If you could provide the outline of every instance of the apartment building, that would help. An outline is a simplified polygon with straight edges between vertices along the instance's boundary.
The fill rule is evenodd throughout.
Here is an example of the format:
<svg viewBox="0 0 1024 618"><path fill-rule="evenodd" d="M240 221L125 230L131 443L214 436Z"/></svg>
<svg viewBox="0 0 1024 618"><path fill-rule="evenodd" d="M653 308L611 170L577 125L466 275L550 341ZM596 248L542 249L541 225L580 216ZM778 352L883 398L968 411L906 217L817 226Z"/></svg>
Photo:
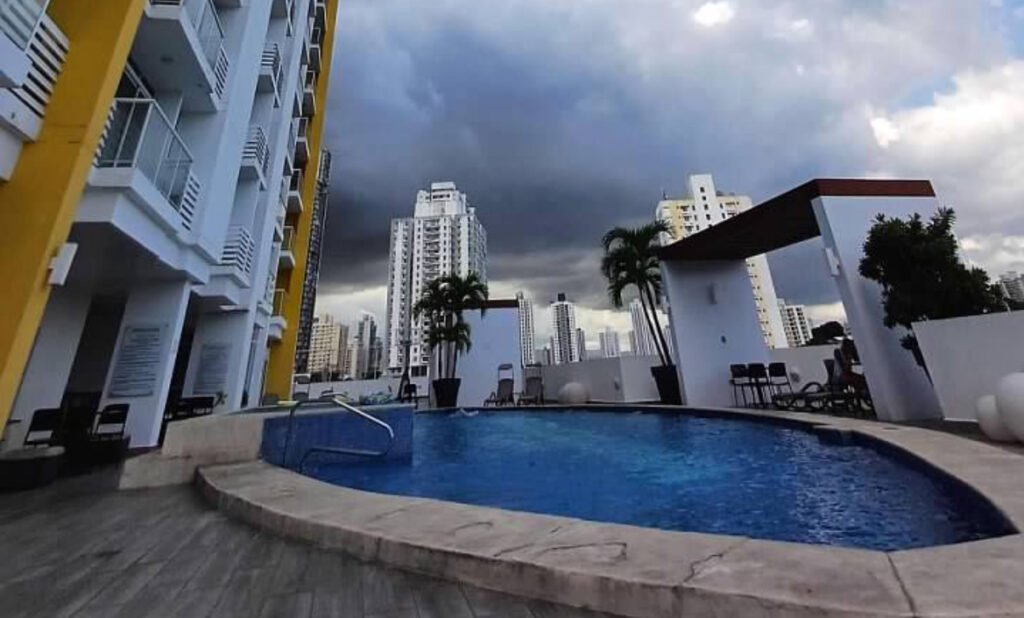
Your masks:
<svg viewBox="0 0 1024 618"><path fill-rule="evenodd" d="M311 223L305 272L301 292L301 299L297 332L297 346L295 358L295 373L309 373L308 365L313 329L315 307L322 256L323 241L326 225L328 208L330 175L332 155L328 150L322 148L311 215Z"/></svg>
<svg viewBox="0 0 1024 618"><path fill-rule="evenodd" d="M664 199L656 206L656 219L666 223L671 230L670 234L663 235L662 244L666 245L709 228L752 207L752 200L747 196L717 192L712 175L707 174L689 176L690 197L681 199ZM747 268L755 301L759 321L766 345L770 348L782 348L787 346L783 324L778 311L777 298L771 273L766 256L760 255L747 260Z"/></svg>
<svg viewBox="0 0 1024 618"><path fill-rule="evenodd" d="M386 368L392 376L401 376L406 365L407 341L410 375L414 377L427 375L431 351L426 339L428 329L423 316L414 317L413 309L429 283L442 276L456 274L463 277L475 272L485 283L487 279L487 235L465 193L460 192L454 182L432 183L429 190L417 191L413 217L392 219L391 233L386 325Z"/></svg>
<svg viewBox="0 0 1024 618"><path fill-rule="evenodd" d="M783 322L788 345L792 348L804 346L811 341L812 337L811 325L806 313L806 305L789 304L783 299L779 299L779 309Z"/></svg>
<svg viewBox="0 0 1024 618"><path fill-rule="evenodd" d="M345 325L335 321L334 317L328 313L313 318L308 355L308 373L320 373L329 375L342 372L345 361L345 354L348 348L349 328Z"/></svg>
<svg viewBox="0 0 1024 618"><path fill-rule="evenodd" d="M580 354L580 331L577 327L576 323L575 304L567 299L566 295L560 293L550 307L551 314L553 335L551 339L552 364L558 365L579 362L583 359Z"/></svg>
<svg viewBox="0 0 1024 618"><path fill-rule="evenodd" d="M535 344L535 336L534 309L532 300L526 297L523 292L518 292L516 298L518 306L519 328L519 342L520 348L521 366L525 367L536 364L537 360Z"/></svg>
<svg viewBox="0 0 1024 618"><path fill-rule="evenodd" d="M620 340L620 336L618 332L609 327L599 333L599 347L602 358L616 358L621 356Z"/></svg>
<svg viewBox="0 0 1024 618"><path fill-rule="evenodd" d="M135 448L157 444L165 411L183 397L212 396L219 412L257 403L265 392L289 396L295 356L296 334L312 224L309 207L315 196L323 118L318 112L326 96L337 0L106 0L101 4L76 0L53 0L37 14L22 52L30 68L52 84L32 93L32 77L17 87L18 70L7 49L0 50L4 105L21 103L37 116L35 122L1 123L0 233L5 247L0 263L10 275L0 328L0 426L12 417L23 427L37 409L68 409L70 400L87 407L128 404L127 430ZM11 10L21 19L33 0L0 3L1 39L11 43Z"/></svg>

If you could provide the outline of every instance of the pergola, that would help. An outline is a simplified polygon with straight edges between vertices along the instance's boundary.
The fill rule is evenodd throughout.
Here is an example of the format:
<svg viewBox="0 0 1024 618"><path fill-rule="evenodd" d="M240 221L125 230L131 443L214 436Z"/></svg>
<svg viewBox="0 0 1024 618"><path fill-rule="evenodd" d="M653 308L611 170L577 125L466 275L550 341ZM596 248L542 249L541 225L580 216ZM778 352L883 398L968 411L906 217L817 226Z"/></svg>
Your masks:
<svg viewBox="0 0 1024 618"><path fill-rule="evenodd" d="M940 410L928 378L898 342L902 333L884 327L880 286L858 275L863 243L877 213L901 217L916 213L928 216L939 206L930 181L922 180L815 179L706 230L662 248L660 255L684 401L691 406L732 406L728 366L733 363L768 362L771 357L761 334L744 259L820 237L824 244L823 259L836 284L861 357L879 418L886 420L911 420L938 417Z"/></svg>

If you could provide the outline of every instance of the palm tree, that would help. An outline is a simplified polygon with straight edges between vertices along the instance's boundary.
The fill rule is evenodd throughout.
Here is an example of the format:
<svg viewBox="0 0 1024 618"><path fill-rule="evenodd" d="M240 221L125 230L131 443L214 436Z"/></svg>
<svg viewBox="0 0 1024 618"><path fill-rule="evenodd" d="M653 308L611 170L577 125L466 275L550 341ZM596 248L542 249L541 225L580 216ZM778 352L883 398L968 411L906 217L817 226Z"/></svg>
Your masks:
<svg viewBox="0 0 1024 618"><path fill-rule="evenodd" d="M661 274L657 254L659 235L672 232L663 220L634 228L615 227L605 235L602 242L605 252L600 269L608 281L608 295L616 308L623 308L623 293L631 286L637 289L647 324L654 334L655 344L663 367L672 364L670 349L663 334L657 310L657 300L661 293Z"/></svg>
<svg viewBox="0 0 1024 618"><path fill-rule="evenodd" d="M471 330L464 318L465 310L480 309L482 316L486 311L486 303L489 297L488 287L476 273L471 273L464 277L454 274L440 277L430 282L413 309L414 317L424 316L428 327L427 339L432 351L436 353L438 379L455 379L459 353L471 348Z"/></svg>

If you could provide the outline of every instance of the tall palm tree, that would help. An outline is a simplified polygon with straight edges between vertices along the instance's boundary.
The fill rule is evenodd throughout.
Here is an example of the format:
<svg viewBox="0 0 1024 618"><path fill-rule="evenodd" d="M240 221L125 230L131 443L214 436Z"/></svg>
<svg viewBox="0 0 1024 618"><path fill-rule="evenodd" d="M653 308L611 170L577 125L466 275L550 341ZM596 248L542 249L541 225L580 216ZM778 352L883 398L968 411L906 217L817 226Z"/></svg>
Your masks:
<svg viewBox="0 0 1024 618"><path fill-rule="evenodd" d="M440 277L428 283L420 299L413 308L414 317L424 316L428 327L427 339L432 351L437 351L437 376L443 378L455 378L459 353L470 348L470 328L463 316L466 310L479 309L483 315L486 311L486 303L489 297L488 287L476 273L471 273L464 277L454 274Z"/></svg>
<svg viewBox="0 0 1024 618"><path fill-rule="evenodd" d="M660 235L672 233L666 222L658 221L635 228L616 227L608 232L602 240L605 253L601 265L602 272L608 281L608 294L615 308L623 307L623 293L631 286L637 289L647 324L653 334L659 357L663 366L672 364L670 349L663 334L657 310L657 300L661 294L662 282L657 252Z"/></svg>

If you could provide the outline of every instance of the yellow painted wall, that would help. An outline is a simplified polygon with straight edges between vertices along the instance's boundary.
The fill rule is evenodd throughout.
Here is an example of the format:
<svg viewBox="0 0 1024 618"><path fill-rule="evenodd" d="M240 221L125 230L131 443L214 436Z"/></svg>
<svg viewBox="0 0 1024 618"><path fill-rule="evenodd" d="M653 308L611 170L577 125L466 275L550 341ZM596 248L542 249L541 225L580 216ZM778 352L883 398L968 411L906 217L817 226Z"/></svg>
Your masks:
<svg viewBox="0 0 1024 618"><path fill-rule="evenodd" d="M6 424L49 296L48 269L49 261L67 239L119 78L128 57L146 0L102 0L102 11L93 0L52 0L47 12L69 39L69 52L65 66L56 83L38 140L24 146L10 182L0 184L0 269L4 277L0 307L0 429Z"/></svg>
<svg viewBox="0 0 1024 618"><path fill-rule="evenodd" d="M290 396L297 343L298 326L302 300L302 289L308 256L312 224L313 202L316 190L323 138L326 105L336 32L338 0L327 0L327 20L322 47L321 69L315 94L317 112L311 120L309 139L310 156L306 166L301 192L304 208L297 219L289 219L289 224L295 227L295 267L290 271L279 271L276 288L286 290L287 298L283 314L288 326L283 335L282 340L270 345L267 373L263 392L276 394L282 398Z"/></svg>

